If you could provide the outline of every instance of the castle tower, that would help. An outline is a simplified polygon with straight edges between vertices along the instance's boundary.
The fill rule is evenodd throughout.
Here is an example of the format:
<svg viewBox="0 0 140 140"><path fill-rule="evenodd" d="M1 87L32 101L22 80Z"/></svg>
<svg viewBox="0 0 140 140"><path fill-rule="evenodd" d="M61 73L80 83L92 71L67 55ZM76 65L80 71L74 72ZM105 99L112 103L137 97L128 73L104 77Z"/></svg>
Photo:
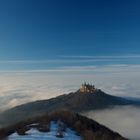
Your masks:
<svg viewBox="0 0 140 140"><path fill-rule="evenodd" d="M84 85L83 83L80 89L80 92L83 93L91 93L95 91L96 90L94 86L94 85L87 84L85 81Z"/></svg>

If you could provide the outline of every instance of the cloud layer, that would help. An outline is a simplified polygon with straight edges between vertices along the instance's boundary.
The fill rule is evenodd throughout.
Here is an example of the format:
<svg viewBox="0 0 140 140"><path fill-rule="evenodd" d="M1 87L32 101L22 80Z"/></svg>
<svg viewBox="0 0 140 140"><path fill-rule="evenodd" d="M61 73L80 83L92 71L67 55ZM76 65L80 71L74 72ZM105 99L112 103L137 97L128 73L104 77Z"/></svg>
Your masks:
<svg viewBox="0 0 140 140"><path fill-rule="evenodd" d="M139 140L140 138L139 129L140 131L140 108L138 108L131 106L127 106L125 107L117 107L113 109L108 109L101 111L91 111L84 114L85 115L93 119L94 119L102 124L103 124L108 127L117 132L118 132L124 136L131 139L132 140Z"/></svg>
<svg viewBox="0 0 140 140"><path fill-rule="evenodd" d="M47 70L57 69L61 67L71 67L76 66L81 67L81 66L85 67L90 66L94 66L113 65L119 65L123 66L130 65L140 65L139 61L140 57L140 55L132 54L134 55L123 55L117 56L119 55L113 56L56 56L55 58L41 59L26 60L22 59L0 60L0 71L11 71L33 70Z"/></svg>
<svg viewBox="0 0 140 140"><path fill-rule="evenodd" d="M0 110L2 110L6 108L16 106L16 105L32 101L51 98L52 97L73 91L77 90L81 84L85 81L95 84L96 87L101 89L106 92L113 95L121 96L140 97L140 92L139 94L140 89L139 85L140 81L140 66L138 65L108 65L104 66L85 66L61 67L56 69L48 70L37 70L25 71L5 72L1 72L0 75Z"/></svg>

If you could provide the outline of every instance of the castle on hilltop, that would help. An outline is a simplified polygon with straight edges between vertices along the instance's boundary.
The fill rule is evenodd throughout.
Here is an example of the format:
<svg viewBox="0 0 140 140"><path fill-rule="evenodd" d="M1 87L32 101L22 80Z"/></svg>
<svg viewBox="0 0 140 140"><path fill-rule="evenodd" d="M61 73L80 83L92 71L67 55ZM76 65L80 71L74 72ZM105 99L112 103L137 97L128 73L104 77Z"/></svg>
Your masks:
<svg viewBox="0 0 140 140"><path fill-rule="evenodd" d="M89 84L86 83L82 84L82 85L79 90L81 91L79 92L86 93L91 93L97 90L94 85Z"/></svg>

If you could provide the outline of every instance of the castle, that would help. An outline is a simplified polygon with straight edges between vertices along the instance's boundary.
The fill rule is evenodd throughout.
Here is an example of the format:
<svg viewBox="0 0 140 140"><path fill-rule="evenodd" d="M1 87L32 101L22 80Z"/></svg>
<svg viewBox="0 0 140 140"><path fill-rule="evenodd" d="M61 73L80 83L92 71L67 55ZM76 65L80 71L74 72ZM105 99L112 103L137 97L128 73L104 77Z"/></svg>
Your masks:
<svg viewBox="0 0 140 140"><path fill-rule="evenodd" d="M79 90L81 93L91 93L95 91L96 91L96 89L94 85L90 85L90 84L85 83L83 84L82 85Z"/></svg>

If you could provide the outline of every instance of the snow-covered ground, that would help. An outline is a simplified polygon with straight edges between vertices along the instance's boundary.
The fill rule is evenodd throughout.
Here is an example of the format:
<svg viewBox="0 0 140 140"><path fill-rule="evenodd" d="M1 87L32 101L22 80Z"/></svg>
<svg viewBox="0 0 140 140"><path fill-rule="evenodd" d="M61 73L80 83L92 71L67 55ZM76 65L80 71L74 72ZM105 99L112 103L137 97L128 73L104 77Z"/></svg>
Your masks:
<svg viewBox="0 0 140 140"><path fill-rule="evenodd" d="M64 137L62 138L58 138L56 137L57 127L56 123L52 122L51 121L51 125L50 132L45 133L41 132L40 133L37 129L33 128L28 131L27 130L28 135L20 136L16 133L13 133L13 134L9 136L8 140L48 140L46 139L51 140L81 140L81 137L76 135L75 132L68 128L67 128L65 133L64 131Z"/></svg>

